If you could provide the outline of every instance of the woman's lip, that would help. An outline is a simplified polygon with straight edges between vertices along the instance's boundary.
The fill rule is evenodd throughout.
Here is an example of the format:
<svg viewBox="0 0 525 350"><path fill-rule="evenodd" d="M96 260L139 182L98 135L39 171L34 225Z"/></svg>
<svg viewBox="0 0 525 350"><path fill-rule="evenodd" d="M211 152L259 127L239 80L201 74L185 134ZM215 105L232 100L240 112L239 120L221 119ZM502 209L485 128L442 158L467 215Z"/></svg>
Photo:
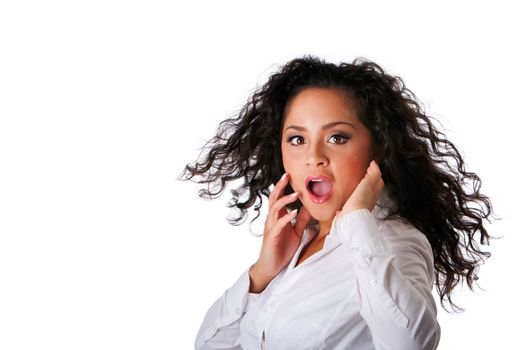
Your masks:
<svg viewBox="0 0 525 350"><path fill-rule="evenodd" d="M320 175L316 176L308 176L305 181L305 186L309 195L310 200L314 203L316 204L320 204L324 203L329 200L332 194L333 190L333 188L327 193L326 194L322 196L318 196L311 192L309 188L309 182L313 180L321 180L329 182L332 184L332 180L328 177L323 175Z"/></svg>
<svg viewBox="0 0 525 350"><path fill-rule="evenodd" d="M308 187L308 183L313 180L320 180L327 181L331 183L332 183L332 181L329 177L322 175L319 175L315 176L308 176L305 181L305 186Z"/></svg>

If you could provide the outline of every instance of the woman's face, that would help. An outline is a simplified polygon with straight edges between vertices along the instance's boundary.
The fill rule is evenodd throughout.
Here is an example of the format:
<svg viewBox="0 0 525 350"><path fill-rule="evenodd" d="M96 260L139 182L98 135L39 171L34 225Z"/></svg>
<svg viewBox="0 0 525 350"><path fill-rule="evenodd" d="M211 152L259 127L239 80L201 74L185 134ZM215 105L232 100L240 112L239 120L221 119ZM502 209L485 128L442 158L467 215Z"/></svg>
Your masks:
<svg viewBox="0 0 525 350"><path fill-rule="evenodd" d="M372 138L370 132L360 121L355 110L353 101L338 90L325 88L308 88L297 95L288 103L285 113L281 146L284 169L290 176L290 184L299 195L299 199L314 218L321 222L328 222L334 218L336 211L340 210L363 177L372 159Z"/></svg>

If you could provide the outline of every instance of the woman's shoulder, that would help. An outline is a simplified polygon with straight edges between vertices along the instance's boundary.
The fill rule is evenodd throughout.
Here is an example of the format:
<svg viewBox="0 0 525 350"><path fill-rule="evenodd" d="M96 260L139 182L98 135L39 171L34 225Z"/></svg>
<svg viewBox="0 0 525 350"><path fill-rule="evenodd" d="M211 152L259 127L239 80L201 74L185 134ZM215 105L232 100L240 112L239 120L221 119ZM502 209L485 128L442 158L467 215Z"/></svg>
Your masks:
<svg viewBox="0 0 525 350"><path fill-rule="evenodd" d="M379 230L383 232L387 240L404 241L409 241L422 246L428 251L432 253L432 248L425 234L422 232L406 219L399 216L390 216L390 212L393 204L389 197L384 194L372 212L378 223Z"/></svg>
<svg viewBox="0 0 525 350"><path fill-rule="evenodd" d="M400 239L417 241L431 249L430 243L427 238L423 233L404 218L395 217L383 220L381 227L385 234L394 238Z"/></svg>

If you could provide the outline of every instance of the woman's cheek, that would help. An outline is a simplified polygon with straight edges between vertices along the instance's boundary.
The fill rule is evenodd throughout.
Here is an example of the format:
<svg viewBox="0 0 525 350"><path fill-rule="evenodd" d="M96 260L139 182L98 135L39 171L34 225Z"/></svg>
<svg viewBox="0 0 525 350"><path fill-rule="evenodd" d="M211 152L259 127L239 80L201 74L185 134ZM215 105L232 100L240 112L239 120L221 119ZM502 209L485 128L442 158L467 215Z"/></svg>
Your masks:
<svg viewBox="0 0 525 350"><path fill-rule="evenodd" d="M340 211L343 206L344 206L350 197L353 192L346 192L341 198L340 202L338 206Z"/></svg>

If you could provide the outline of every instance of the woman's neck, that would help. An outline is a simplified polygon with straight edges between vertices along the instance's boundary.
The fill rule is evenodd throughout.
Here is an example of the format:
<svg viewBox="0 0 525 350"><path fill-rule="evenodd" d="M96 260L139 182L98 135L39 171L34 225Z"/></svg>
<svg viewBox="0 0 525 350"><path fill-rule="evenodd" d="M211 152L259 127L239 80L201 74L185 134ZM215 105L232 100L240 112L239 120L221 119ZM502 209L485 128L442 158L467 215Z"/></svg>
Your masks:
<svg viewBox="0 0 525 350"><path fill-rule="evenodd" d="M332 220L330 221L319 222L319 232L316 238L316 240L324 239L330 232L332 223Z"/></svg>

